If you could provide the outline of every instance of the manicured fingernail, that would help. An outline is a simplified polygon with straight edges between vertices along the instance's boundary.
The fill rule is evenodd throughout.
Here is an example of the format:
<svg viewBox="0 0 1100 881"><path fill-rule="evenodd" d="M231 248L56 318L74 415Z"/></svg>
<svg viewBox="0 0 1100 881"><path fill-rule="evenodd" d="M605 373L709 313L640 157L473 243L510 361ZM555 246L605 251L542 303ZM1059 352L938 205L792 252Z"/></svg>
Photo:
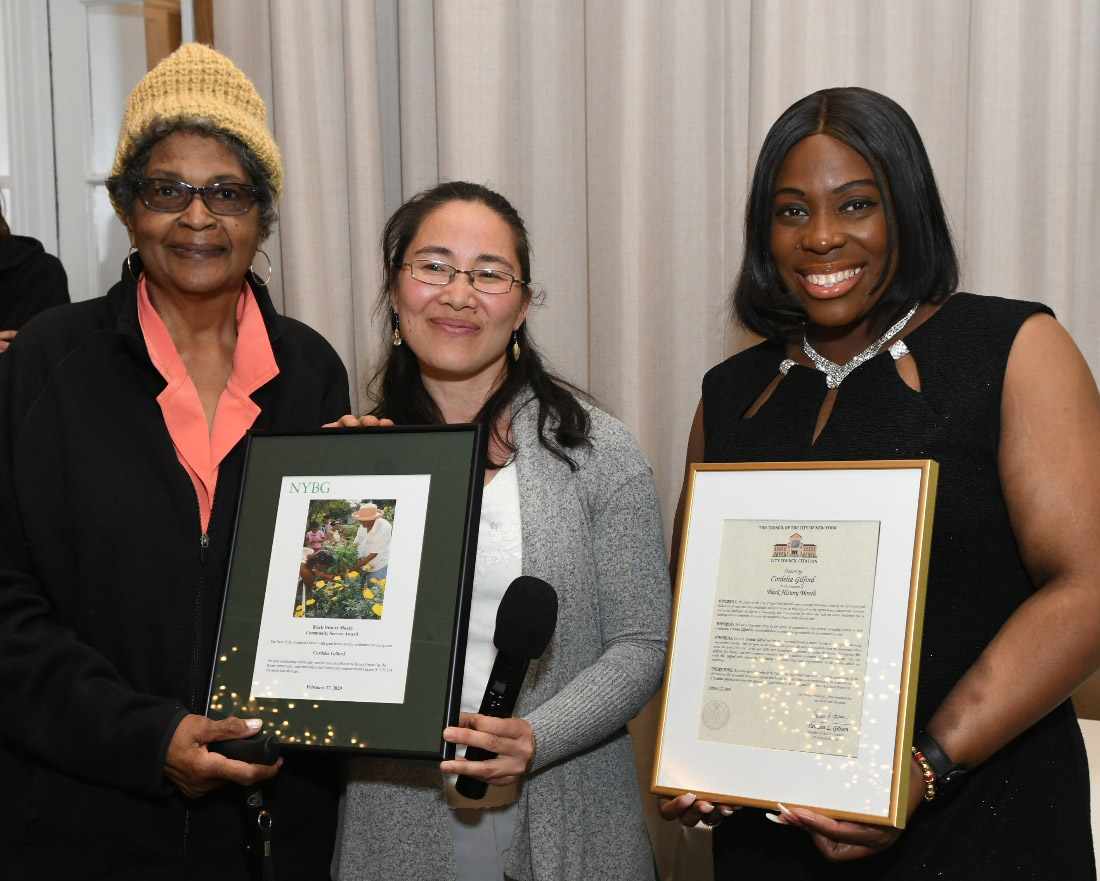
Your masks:
<svg viewBox="0 0 1100 881"><path fill-rule="evenodd" d="M784 816L773 813L766 813L765 817L772 822L781 825L790 825Z"/></svg>
<svg viewBox="0 0 1100 881"><path fill-rule="evenodd" d="M791 810L781 803L776 802L781 811L783 816L789 824L797 825L801 825L801 819Z"/></svg>
<svg viewBox="0 0 1100 881"><path fill-rule="evenodd" d="M730 806L722 806L717 810L725 817L731 816L734 812L734 808Z"/></svg>
<svg viewBox="0 0 1100 881"><path fill-rule="evenodd" d="M246 726L250 729L255 730L261 728L262 724L263 724L261 719L245 719Z"/></svg>
<svg viewBox="0 0 1100 881"><path fill-rule="evenodd" d="M692 793L686 793L681 796L681 803L683 807L688 807L693 804L696 800L696 795Z"/></svg>

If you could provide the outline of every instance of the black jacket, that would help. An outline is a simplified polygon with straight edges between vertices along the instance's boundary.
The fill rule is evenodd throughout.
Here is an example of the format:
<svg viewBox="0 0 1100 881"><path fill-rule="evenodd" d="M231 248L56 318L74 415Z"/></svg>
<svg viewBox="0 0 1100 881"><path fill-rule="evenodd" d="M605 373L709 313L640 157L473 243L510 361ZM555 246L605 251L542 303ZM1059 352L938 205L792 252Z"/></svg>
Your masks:
<svg viewBox="0 0 1100 881"><path fill-rule="evenodd" d="M67 279L61 262L54 256L45 252L41 244L33 238L11 235L0 243L0 330L19 330L28 319L49 307L69 302Z"/></svg>
<svg viewBox="0 0 1100 881"><path fill-rule="evenodd" d="M0 361L0 878L246 879L245 845L254 844L255 822L242 808L242 790L230 784L197 801L187 800L162 777L166 748L178 721L188 712L203 714L226 573L245 444L239 443L221 465L204 554L200 557L200 523L194 487L178 460L155 397L166 385L147 355L137 316L135 283L124 269L123 280L102 298L51 311L29 322ZM262 287L253 284L281 373L252 396L262 411L254 427L272 429L314 428L349 411L347 372L323 337L297 321L277 315ZM327 755L292 753L267 793L281 879L328 878L338 792L338 763Z"/></svg>

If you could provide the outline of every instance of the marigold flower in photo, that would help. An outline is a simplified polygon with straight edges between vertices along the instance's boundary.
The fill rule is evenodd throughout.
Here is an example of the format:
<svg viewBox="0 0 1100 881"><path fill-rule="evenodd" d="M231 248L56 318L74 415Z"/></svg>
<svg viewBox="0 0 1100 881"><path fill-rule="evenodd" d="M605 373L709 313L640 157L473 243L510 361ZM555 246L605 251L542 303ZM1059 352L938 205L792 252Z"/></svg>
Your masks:
<svg viewBox="0 0 1100 881"><path fill-rule="evenodd" d="M365 588L362 592L364 599L373 599L374 595L373 591L369 588Z"/></svg>
<svg viewBox="0 0 1100 881"><path fill-rule="evenodd" d="M333 580L337 582L343 581L342 580L342 576L338 575L336 575Z"/></svg>
<svg viewBox="0 0 1100 881"><path fill-rule="evenodd" d="M310 599L306 601L306 605L312 605L316 603L316 599Z"/></svg>
<svg viewBox="0 0 1100 881"><path fill-rule="evenodd" d="M381 617L383 610L383 605L380 603L376 603L372 606L372 610L377 616Z"/></svg>
<svg viewBox="0 0 1100 881"><path fill-rule="evenodd" d="M357 571L349 571L347 575L351 578L358 578L360 573Z"/></svg>
<svg viewBox="0 0 1100 881"><path fill-rule="evenodd" d="M315 587L319 589L324 587L325 585L325 581L323 580L319 580L315 582Z"/></svg>
<svg viewBox="0 0 1100 881"><path fill-rule="evenodd" d="M294 613L294 617L304 617L304 611L300 605Z"/></svg>

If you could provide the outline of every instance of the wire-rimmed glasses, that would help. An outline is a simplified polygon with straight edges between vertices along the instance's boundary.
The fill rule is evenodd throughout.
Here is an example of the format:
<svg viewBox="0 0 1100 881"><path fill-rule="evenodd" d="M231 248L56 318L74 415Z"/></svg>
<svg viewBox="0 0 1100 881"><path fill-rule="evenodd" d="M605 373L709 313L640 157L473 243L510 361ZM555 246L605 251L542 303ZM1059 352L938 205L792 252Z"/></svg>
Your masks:
<svg viewBox="0 0 1100 881"><path fill-rule="evenodd" d="M421 259L402 263L408 267L413 278L424 283L437 286L446 286L460 273L465 274L474 289L487 294L506 294L516 283L523 285L528 283L503 270L489 268L483 269L463 270L441 261L428 259Z"/></svg>

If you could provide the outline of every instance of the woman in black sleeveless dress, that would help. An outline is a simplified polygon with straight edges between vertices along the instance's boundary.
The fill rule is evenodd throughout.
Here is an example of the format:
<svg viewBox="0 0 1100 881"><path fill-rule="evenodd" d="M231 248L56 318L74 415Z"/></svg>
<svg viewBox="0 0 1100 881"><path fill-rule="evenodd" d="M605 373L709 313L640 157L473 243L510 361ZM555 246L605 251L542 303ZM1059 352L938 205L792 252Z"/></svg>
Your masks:
<svg viewBox="0 0 1100 881"><path fill-rule="evenodd" d="M1084 359L1045 305L955 292L958 267L930 164L918 134L905 110L883 95L858 88L817 92L790 107L768 133L757 165L746 214L746 252L733 300L740 322L767 340L709 370L689 442L688 461L935 459L940 465L916 712L916 744L923 752L911 762L909 821L905 830L833 820L799 808L774 814L746 809L716 823L729 809L683 797L662 803L664 816L713 824L716 879L748 879L1095 879L1090 827L1088 773L1082 741L1069 695L1100 664L1100 578L1089 547L1100 516L1100 397ZM935 796L925 801L929 773Z"/></svg>

